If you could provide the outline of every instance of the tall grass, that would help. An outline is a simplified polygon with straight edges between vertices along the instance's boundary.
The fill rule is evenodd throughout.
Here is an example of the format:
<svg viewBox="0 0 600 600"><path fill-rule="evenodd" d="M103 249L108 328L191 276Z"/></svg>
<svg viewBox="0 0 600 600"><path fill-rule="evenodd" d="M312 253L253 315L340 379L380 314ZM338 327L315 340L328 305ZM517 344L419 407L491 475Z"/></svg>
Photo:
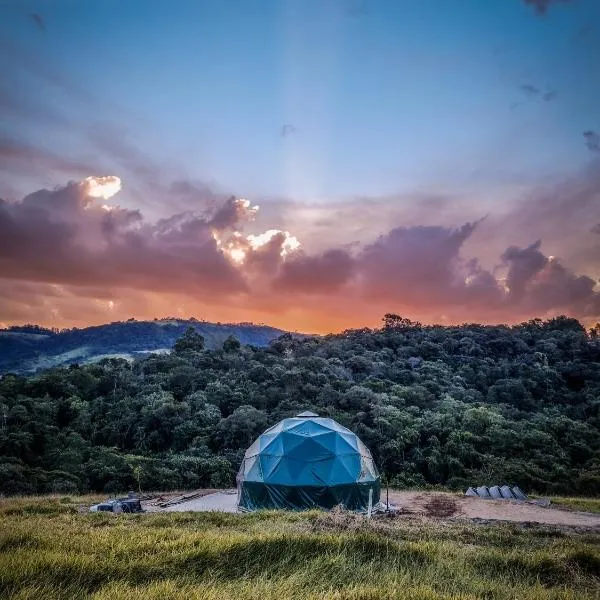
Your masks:
<svg viewBox="0 0 600 600"><path fill-rule="evenodd" d="M476 526L463 523L401 519L366 520L352 515L317 513L258 513L243 515L212 513L178 513L146 515L78 514L76 503L54 499L20 499L0 502L0 599L39 600L87 598L96 600L211 599L336 599L373 600L399 598L418 600L430 599L521 598L526 600L596 598L600 589L600 534L591 532L580 534L541 527L522 527L515 525Z"/></svg>

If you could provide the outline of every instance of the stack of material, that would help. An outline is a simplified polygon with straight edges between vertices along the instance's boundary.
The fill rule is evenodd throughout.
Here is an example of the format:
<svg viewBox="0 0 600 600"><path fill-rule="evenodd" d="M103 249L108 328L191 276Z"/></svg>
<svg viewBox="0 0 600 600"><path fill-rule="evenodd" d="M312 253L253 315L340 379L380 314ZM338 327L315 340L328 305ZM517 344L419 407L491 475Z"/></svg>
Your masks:
<svg viewBox="0 0 600 600"><path fill-rule="evenodd" d="M204 491L198 491L172 498L165 501L161 501L160 497L157 502L153 503L157 506L161 508L165 508L179 504L187 502L191 500L197 499L208 494Z"/></svg>
<svg viewBox="0 0 600 600"><path fill-rule="evenodd" d="M501 486L503 487L497 486L490 487L482 486L475 488L469 487L464 496L477 497L487 499L500 499L526 501L529 500L527 496L518 486L510 487L507 485Z"/></svg>

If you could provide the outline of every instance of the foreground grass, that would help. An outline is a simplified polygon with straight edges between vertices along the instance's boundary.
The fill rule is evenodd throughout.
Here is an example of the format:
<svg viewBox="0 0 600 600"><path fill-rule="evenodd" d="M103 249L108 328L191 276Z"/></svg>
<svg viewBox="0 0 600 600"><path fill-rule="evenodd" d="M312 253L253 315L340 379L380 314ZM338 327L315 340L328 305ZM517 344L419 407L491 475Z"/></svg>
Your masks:
<svg viewBox="0 0 600 600"><path fill-rule="evenodd" d="M424 599L554 599L597 598L600 587L600 535L505 524L485 527L458 523L395 519L367 520L347 514L295 513L257 513L243 516L214 513L179 513L143 515L77 514L76 502L57 498L0 500L0 599L38 600L87 598L97 600L257 599L261 600L295 598L372 600L393 598Z"/></svg>

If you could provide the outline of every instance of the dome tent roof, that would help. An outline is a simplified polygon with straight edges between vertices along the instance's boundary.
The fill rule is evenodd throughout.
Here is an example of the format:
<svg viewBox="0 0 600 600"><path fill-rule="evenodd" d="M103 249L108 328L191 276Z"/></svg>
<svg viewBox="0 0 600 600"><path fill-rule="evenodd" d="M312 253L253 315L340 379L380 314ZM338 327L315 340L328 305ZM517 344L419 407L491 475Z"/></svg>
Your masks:
<svg viewBox="0 0 600 600"><path fill-rule="evenodd" d="M349 509L366 510L370 488L373 503L378 502L380 481L379 474L368 449L356 435L332 419L320 417L314 413L304 412L296 417L285 419L267 430L247 449L238 474L238 503L241 509L252 510L258 508L291 508L298 509L316 507L331 508L337 504L343 504Z"/></svg>

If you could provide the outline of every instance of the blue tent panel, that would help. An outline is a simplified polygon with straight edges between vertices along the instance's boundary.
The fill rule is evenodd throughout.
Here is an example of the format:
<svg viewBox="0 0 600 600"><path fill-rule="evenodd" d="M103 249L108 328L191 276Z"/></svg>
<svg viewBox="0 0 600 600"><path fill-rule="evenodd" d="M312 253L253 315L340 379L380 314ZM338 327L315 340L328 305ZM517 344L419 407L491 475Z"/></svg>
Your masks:
<svg viewBox="0 0 600 600"><path fill-rule="evenodd" d="M331 419L318 417L312 413L302 413L295 418L285 419L265 432L253 443L246 453L238 474L238 506L244 510L254 510L264 508L304 509L317 507L328 508L341 504L350 510L366 511L370 494L374 505L379 501L380 489L380 477L369 450L352 432Z"/></svg>

